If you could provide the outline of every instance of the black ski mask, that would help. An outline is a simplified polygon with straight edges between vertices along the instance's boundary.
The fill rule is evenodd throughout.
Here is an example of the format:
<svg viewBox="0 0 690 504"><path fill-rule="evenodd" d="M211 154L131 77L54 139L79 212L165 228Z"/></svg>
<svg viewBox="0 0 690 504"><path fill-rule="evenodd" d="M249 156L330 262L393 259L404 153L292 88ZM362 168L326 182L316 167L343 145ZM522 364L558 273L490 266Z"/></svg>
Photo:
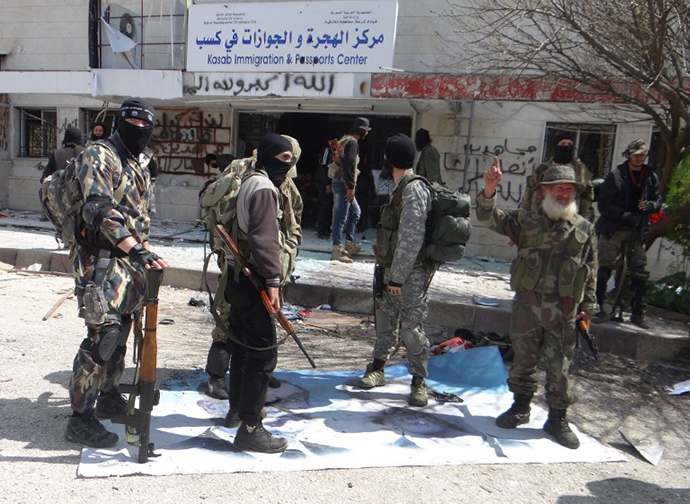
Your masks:
<svg viewBox="0 0 690 504"><path fill-rule="evenodd" d="M142 99L138 98L132 98L123 103L118 113L118 127L117 131L121 139L132 155L137 156L145 149L153 136L155 120L155 111L152 106ZM129 118L139 119L146 122L147 126L143 127L137 126L126 121Z"/></svg>
<svg viewBox="0 0 690 504"><path fill-rule="evenodd" d="M574 157L574 145L562 146L564 145L556 145L555 148L554 161L557 163L571 163Z"/></svg>
<svg viewBox="0 0 690 504"><path fill-rule="evenodd" d="M263 137L257 149L257 168L262 168L266 171L269 178L277 188L281 185L293 163L283 161L275 157L277 155L286 151L293 152L292 145L289 140L278 134L270 133Z"/></svg>

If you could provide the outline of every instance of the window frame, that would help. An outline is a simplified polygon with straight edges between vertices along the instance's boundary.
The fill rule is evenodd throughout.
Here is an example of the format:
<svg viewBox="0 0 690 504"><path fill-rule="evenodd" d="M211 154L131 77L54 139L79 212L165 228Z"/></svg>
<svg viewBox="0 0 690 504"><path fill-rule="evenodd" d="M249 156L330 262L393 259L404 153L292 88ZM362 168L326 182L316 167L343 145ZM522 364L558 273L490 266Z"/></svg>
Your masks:
<svg viewBox="0 0 690 504"><path fill-rule="evenodd" d="M19 144L18 157L27 158L47 158L59 145L57 122L57 108L19 108L20 124ZM30 129L34 125L40 125L40 139L38 148L30 144L35 140L31 138L34 134Z"/></svg>
<svg viewBox="0 0 690 504"><path fill-rule="evenodd" d="M616 123L567 123L554 121L546 123L544 131L544 140L542 154L542 162L552 158L554 153L553 138L560 132L566 131L572 133L575 138L576 157L580 158L595 178L603 178L612 168L616 157L614 152L618 130ZM591 158L600 156L591 156L583 154L584 144L586 137L595 134L608 135L609 137L606 147L607 151L604 160L599 162L596 166L592 166Z"/></svg>

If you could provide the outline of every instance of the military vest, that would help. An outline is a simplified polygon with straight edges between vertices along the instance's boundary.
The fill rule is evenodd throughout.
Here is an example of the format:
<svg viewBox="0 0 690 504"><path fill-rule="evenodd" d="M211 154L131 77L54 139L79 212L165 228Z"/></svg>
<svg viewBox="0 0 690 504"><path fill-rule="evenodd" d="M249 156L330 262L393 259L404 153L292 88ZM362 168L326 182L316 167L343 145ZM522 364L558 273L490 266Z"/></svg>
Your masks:
<svg viewBox="0 0 690 504"><path fill-rule="evenodd" d="M590 237L593 225L580 216L576 216L574 224L560 220L554 223L541 212L520 211L518 218L521 228L518 245L518 254L511 266L511 289L515 291L532 291L544 294L556 294L563 298L572 298L576 304L583 301L586 281L592 273L587 263L591 247Z"/></svg>
<svg viewBox="0 0 690 504"><path fill-rule="evenodd" d="M328 178L342 180L342 169L341 162L336 162L334 159L328 166ZM352 141L358 142L355 138L350 135L345 135L338 140L338 149L339 159L342 160L344 153L344 148L347 142ZM355 159L355 165L354 180L355 183L360 172L358 168L360 158L358 153Z"/></svg>

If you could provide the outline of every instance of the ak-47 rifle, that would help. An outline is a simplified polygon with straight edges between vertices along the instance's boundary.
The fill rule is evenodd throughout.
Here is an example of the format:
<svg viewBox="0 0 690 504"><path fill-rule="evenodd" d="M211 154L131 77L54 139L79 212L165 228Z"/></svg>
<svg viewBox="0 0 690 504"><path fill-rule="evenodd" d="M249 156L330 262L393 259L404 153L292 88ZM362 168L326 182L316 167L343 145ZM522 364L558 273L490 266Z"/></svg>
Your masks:
<svg viewBox="0 0 690 504"><path fill-rule="evenodd" d="M216 224L216 230L230 251L234 255L235 260L242 270L243 274L249 279L260 295L264 306L266 310L273 319L278 321L283 328L287 333L295 342L312 367L316 368L315 363L304 347L291 324L287 319L280 309L276 309L271 302L265 287L246 261L245 261L236 245L222 224Z"/></svg>
<svg viewBox="0 0 690 504"><path fill-rule="evenodd" d="M147 271L147 282L144 302L145 312L143 341L138 342L137 368L133 384L121 384L118 388L119 393L129 393L128 412L125 416L112 417L111 422L125 425L128 443L139 446L138 463L146 463L149 457L156 457L154 443L150 443L150 429L152 408L159 403L160 393L155 387L157 367L157 335L158 295L164 271L152 268ZM137 396L139 397L139 409L134 408L134 403ZM135 437L137 433L139 437L138 443Z"/></svg>
<svg viewBox="0 0 690 504"><path fill-rule="evenodd" d="M577 331L580 336L584 339L588 346L594 358L598 360L599 356L599 352L594 335L589 331L589 323L582 318L578 318L576 322Z"/></svg>

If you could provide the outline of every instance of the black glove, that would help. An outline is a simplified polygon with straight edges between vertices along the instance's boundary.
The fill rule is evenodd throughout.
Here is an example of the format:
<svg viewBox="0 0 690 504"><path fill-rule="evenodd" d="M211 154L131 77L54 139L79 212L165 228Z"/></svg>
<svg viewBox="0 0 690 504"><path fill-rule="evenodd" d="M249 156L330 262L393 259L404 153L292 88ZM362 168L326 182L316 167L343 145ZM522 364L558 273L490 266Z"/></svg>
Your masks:
<svg viewBox="0 0 690 504"><path fill-rule="evenodd" d="M142 244L138 243L129 250L128 255L131 260L136 263L142 266L149 265L160 258L155 253L151 252L145 248Z"/></svg>
<svg viewBox="0 0 690 504"><path fill-rule="evenodd" d="M621 217L623 222L634 227L636 227L640 224L641 220L641 215L635 212L624 212Z"/></svg>

